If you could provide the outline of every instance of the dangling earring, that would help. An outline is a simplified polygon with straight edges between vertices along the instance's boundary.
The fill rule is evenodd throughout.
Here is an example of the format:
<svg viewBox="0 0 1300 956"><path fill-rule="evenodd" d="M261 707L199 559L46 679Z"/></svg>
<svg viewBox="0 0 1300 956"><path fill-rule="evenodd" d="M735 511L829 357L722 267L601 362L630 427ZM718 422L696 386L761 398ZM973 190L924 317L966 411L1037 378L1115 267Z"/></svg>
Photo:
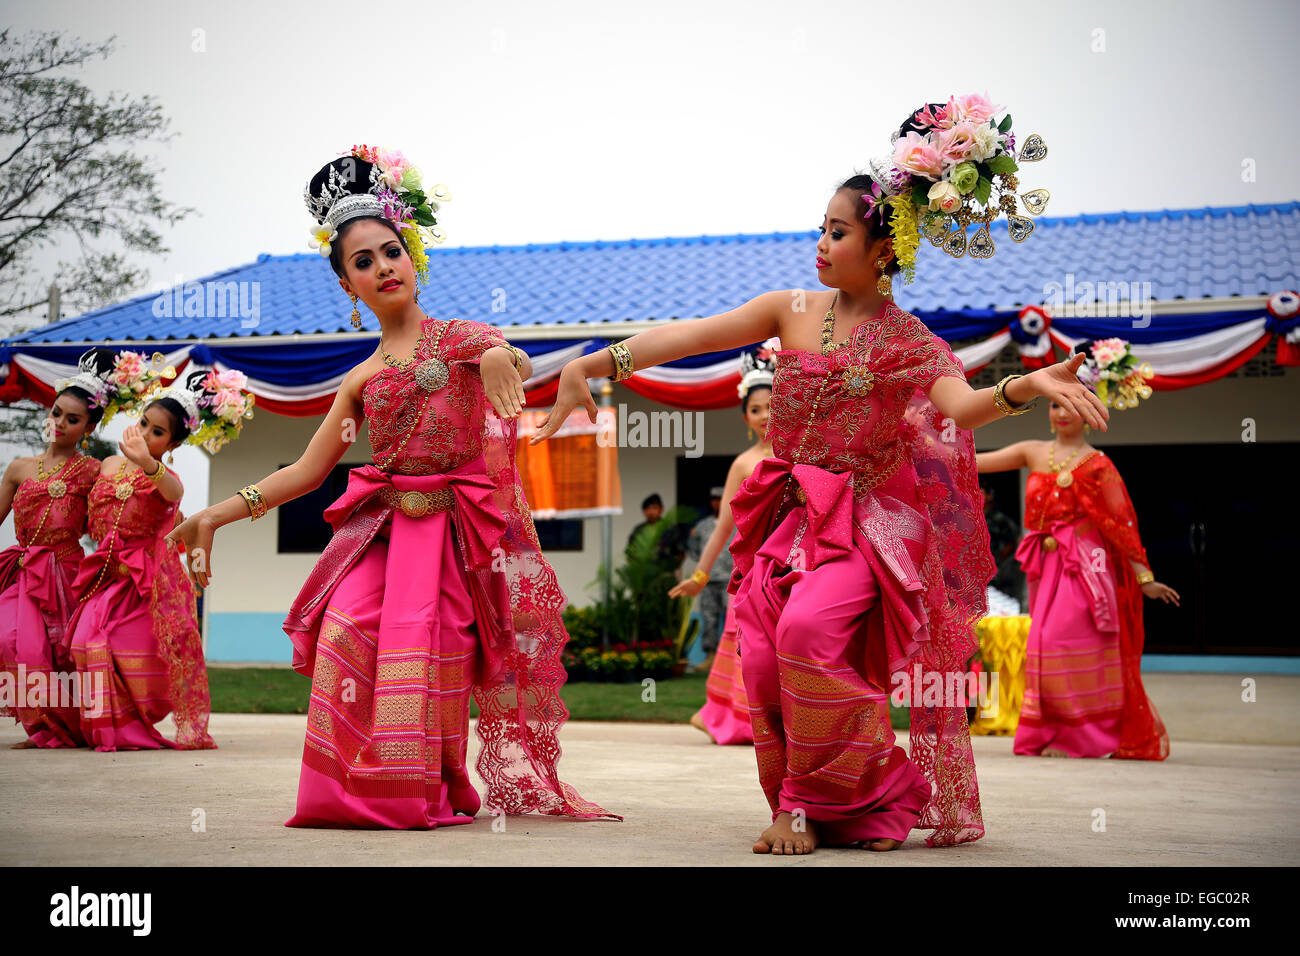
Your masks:
<svg viewBox="0 0 1300 956"><path fill-rule="evenodd" d="M1055 423L1049 423L1049 427L1052 434L1056 434L1056 428L1054 424Z"/></svg>
<svg viewBox="0 0 1300 956"><path fill-rule="evenodd" d="M747 426L748 439L752 441L754 438L754 433L751 426Z"/></svg>
<svg viewBox="0 0 1300 956"><path fill-rule="evenodd" d="M90 444L88 436L83 436L83 439L79 442L83 450L89 450Z"/></svg>
<svg viewBox="0 0 1300 956"><path fill-rule="evenodd" d="M1091 426L1087 423L1085 423L1085 432L1090 434L1091 430Z"/></svg>
<svg viewBox="0 0 1300 956"><path fill-rule="evenodd" d="M418 305L419 297L419 289L418 284L415 289L414 296L414 300Z"/></svg>
<svg viewBox="0 0 1300 956"><path fill-rule="evenodd" d="M876 265L881 271L877 284L878 291L883 295L888 296L892 294L892 280L890 275L884 271L887 264L886 260L882 258L876 261Z"/></svg>
<svg viewBox="0 0 1300 956"><path fill-rule="evenodd" d="M354 294L350 296L353 306L351 314L351 323L355 329L360 329L362 325L361 317L357 306L357 298Z"/></svg>
<svg viewBox="0 0 1300 956"><path fill-rule="evenodd" d="M168 452L168 463L170 464L174 463L174 450Z"/></svg>

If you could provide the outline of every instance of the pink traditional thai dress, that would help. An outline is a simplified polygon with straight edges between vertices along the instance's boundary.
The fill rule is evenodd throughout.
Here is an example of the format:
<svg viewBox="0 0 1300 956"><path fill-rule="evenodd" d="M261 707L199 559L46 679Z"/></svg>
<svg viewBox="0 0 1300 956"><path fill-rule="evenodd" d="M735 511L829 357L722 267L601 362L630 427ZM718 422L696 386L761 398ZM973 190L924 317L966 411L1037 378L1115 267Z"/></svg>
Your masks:
<svg viewBox="0 0 1300 956"><path fill-rule="evenodd" d="M749 697L760 780L774 815L801 811L817 824L822 843L842 845L883 838L903 840L913 827L935 830L926 843L944 846L978 839L984 834L964 700L910 696L910 756L894 743L888 693L906 675L925 684L963 674L977 646L973 625L984 614L985 588L994 573L970 435L942 419L923 394L940 376L965 376L951 350L916 318L887 301L879 317L858 327L849 341L825 356L794 349L778 351L768 434L774 451L742 485L731 505L739 531L731 549L735 560L732 582L745 686Z"/></svg>
<svg viewBox="0 0 1300 956"><path fill-rule="evenodd" d="M716 744L724 745L753 743L753 733L751 725L748 698L745 692L740 658L738 654L734 606L734 602L729 602L718 647L706 684L706 703L697 714Z"/></svg>
<svg viewBox="0 0 1300 956"><path fill-rule="evenodd" d="M283 627L294 644L294 668L312 678L307 733L293 826L427 829L470 822L482 804L497 813L542 813L587 818L612 816L558 780L558 730L569 715L559 694L566 675L559 656L568 636L559 618L567 601L541 552L515 464L516 422L495 417L477 372L483 352L506 341L496 328L472 321L426 319L414 362L407 368L385 367L363 384L362 399L375 463L351 471L347 491L324 512L335 533L294 603ZM482 801L467 773L468 722L471 692L481 711L476 727L483 746L476 767L488 790Z"/></svg>
<svg viewBox="0 0 1300 956"><path fill-rule="evenodd" d="M1129 561L1149 564L1139 537L1135 512L1114 462L1098 450L1066 473L1068 485L1058 485L1057 475L1032 471L1026 483L1025 536L1016 553L1026 574L1031 621L1026 660L1025 692L1013 748L1016 754L1038 755L1049 746L1073 756L1163 760L1169 755L1169 739L1158 713L1146 694L1139 675L1144 639L1142 593Z"/></svg>
<svg viewBox="0 0 1300 956"><path fill-rule="evenodd" d="M18 485L12 506L18 543L0 553L0 665L10 676L21 701L25 687L38 686L46 689L46 707L37 699L6 713L21 722L32 743L44 747L85 745L80 733L78 710L71 676L75 671L67 651L67 624L76 602L72 587L85 555L79 540L86 531L88 493L100 468L99 460L77 453L45 480L30 478Z"/></svg>
<svg viewBox="0 0 1300 956"><path fill-rule="evenodd" d="M137 469L123 477L100 473L89 492L89 534L99 542L96 552L86 558L73 587L79 602L69 625L71 654L82 682L102 691L103 698L81 708L81 729L87 743L98 751L158 749L207 749L216 747L207 730L210 708L208 681L197 622L195 589L184 572L178 551L163 540L175 525L180 501L168 502L145 472ZM175 740L169 740L155 727L170 713L178 726Z"/></svg>

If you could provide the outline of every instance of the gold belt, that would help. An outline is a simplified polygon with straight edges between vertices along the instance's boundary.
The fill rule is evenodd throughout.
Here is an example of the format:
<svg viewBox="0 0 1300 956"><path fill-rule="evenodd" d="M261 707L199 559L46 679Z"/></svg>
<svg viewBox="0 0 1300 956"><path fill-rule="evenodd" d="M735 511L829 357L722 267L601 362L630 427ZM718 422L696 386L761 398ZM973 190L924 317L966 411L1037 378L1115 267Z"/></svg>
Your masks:
<svg viewBox="0 0 1300 956"><path fill-rule="evenodd" d="M390 487L385 489L381 494L384 501L407 516L414 518L450 510L454 502L454 493L446 488L427 493L415 490L401 491Z"/></svg>

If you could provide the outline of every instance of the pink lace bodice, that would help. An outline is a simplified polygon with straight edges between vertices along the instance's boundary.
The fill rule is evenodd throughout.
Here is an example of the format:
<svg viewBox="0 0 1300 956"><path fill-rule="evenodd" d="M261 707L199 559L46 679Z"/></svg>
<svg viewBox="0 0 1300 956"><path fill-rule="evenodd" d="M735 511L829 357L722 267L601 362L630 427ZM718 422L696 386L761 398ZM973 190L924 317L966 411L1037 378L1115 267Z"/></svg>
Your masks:
<svg viewBox="0 0 1300 956"><path fill-rule="evenodd" d="M13 508L16 537L23 547L46 546L54 548L79 541L87 526L88 495L100 468L100 462L92 457L78 454L71 458L54 474L43 480L30 478L21 483L14 495ZM50 493L52 484L56 493Z"/></svg>
<svg viewBox="0 0 1300 956"><path fill-rule="evenodd" d="M506 343L501 331L489 325L456 319L441 321L427 317L423 325L425 337L408 369L385 367L365 382L362 388L363 407L369 426L370 445L376 466L391 473L417 475L445 473L484 454L483 424L487 402L476 365L486 349ZM447 384L433 391L425 390L418 366L436 357L447 366Z"/></svg>
<svg viewBox="0 0 1300 956"><path fill-rule="evenodd" d="M855 492L859 496L888 480L910 455L902 420L913 395L944 375L965 377L946 343L928 330L920 320L887 301L879 319L859 325L849 342L825 356L796 349L781 349L777 354L768 434L776 456L792 462L815 465L834 472L854 472Z"/></svg>
<svg viewBox="0 0 1300 956"><path fill-rule="evenodd" d="M97 475L89 494L88 530L90 535L102 547L106 539L116 526L117 537L136 546L172 531L174 511L179 505L168 501L157 492L154 484L143 471L136 470L127 474L125 481L132 489L132 495L123 501L116 495L119 479L116 473ZM118 518L119 506L122 514Z"/></svg>

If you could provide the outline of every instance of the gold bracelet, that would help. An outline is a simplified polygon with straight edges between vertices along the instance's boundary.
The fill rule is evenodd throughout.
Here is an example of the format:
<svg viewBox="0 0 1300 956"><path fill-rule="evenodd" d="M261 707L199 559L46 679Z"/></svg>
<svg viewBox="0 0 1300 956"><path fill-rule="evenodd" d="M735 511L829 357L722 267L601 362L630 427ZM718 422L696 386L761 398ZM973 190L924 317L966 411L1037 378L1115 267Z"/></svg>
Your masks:
<svg viewBox="0 0 1300 956"><path fill-rule="evenodd" d="M1141 586L1155 581L1154 572L1148 571L1137 574L1137 581L1140 587Z"/></svg>
<svg viewBox="0 0 1300 956"><path fill-rule="evenodd" d="M1012 406L1004 394L1005 386L1012 380L1024 377L1019 374L1011 374L1002 379L995 387L993 396L995 405L1004 416L1014 416L1026 413L1037 405L1038 396L1024 406L1018 407Z"/></svg>
<svg viewBox="0 0 1300 956"><path fill-rule="evenodd" d="M625 343L616 343L607 347L613 358L614 366L614 373L611 380L617 382L629 377L634 372L633 361L629 350Z"/></svg>
<svg viewBox="0 0 1300 956"><path fill-rule="evenodd" d="M268 509L264 498L259 488L254 484L239 490L238 494L243 497L250 510L251 520L254 521L266 514Z"/></svg>
<svg viewBox="0 0 1300 956"><path fill-rule="evenodd" d="M707 585L709 581L709 574L703 571L703 569L697 568L689 579L702 586Z"/></svg>
<svg viewBox="0 0 1300 956"><path fill-rule="evenodd" d="M514 365L516 372L522 376L522 363L525 353L520 349L511 345L509 346L514 354Z"/></svg>
<svg viewBox="0 0 1300 956"><path fill-rule="evenodd" d="M166 468L161 458L158 462L158 469L153 473L147 473L147 476L156 484L158 484L166 474Z"/></svg>

